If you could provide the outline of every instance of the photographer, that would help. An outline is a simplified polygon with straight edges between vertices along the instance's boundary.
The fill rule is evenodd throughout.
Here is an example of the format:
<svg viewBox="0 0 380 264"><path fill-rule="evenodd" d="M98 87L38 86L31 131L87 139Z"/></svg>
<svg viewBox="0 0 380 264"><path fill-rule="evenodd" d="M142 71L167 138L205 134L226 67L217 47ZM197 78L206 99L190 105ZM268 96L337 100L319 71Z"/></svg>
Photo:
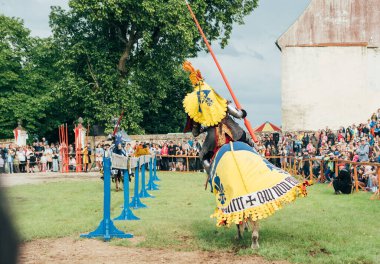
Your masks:
<svg viewBox="0 0 380 264"><path fill-rule="evenodd" d="M351 176L349 172L344 164L339 164L339 173L337 178L333 181L333 185L335 192L335 194L339 194L340 192L344 194L350 194L352 190L352 181Z"/></svg>

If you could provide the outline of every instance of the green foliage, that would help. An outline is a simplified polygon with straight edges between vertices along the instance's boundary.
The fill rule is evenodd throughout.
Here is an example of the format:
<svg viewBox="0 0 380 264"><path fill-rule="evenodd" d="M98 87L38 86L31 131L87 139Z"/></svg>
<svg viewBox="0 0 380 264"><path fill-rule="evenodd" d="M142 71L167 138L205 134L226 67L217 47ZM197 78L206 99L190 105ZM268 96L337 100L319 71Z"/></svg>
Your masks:
<svg viewBox="0 0 380 264"><path fill-rule="evenodd" d="M52 63L51 58L51 43L50 39L45 39L31 38L27 29L23 25L22 21L14 18L10 18L0 15L0 91L1 95L0 100L0 138L12 137L12 131L17 125L18 120L23 121L23 125L31 132L48 132L51 127L47 121L49 113L49 107L53 100L51 84L55 74L51 67Z"/></svg>
<svg viewBox="0 0 380 264"><path fill-rule="evenodd" d="M85 123L98 124L111 128L111 118L119 115L123 109L126 113L121 126L129 133L156 133L179 132L184 125L185 117L182 107L182 101L186 93L192 89L186 75L181 69L182 62L189 57L195 57L199 51L206 49L183 0L143 0L139 1L125 0L70 0L68 10L53 6L50 16L50 24L54 37L47 39L31 38L20 20L0 16L0 90L3 95L0 102L4 106L0 111L0 137L10 137L18 119L22 119L29 132L43 135L55 129L59 123L73 124L80 116L84 118ZM209 40L220 42L222 47L226 46L230 37L234 23L243 24L243 18L257 6L257 0L220 1L216 0L198 0L190 2Z"/></svg>
<svg viewBox="0 0 380 264"><path fill-rule="evenodd" d="M350 195L334 195L333 188L321 183L310 187L308 197L297 199L294 203L287 205L272 216L260 222L260 249L256 251L250 249L250 234L245 232L243 241L235 241L236 228L216 228L214 219L209 218L215 207L215 197L203 188L205 174L197 173L186 174L169 172L160 172L160 190L152 192L154 199L144 199L144 203L148 205L148 209L133 211L142 221L114 221L119 228L145 239L135 246L142 247L167 248L186 251L193 250L235 252L239 255L257 254L271 260L285 260L296 263L378 263L380 257L378 248L380 233L378 222L380 213L378 201L369 200L371 194L362 192ZM78 238L79 234L94 230L102 217L103 185L101 179L80 181L18 186L7 189L14 215L14 219L24 240L70 236ZM115 192L112 184L111 216L120 215L123 196L123 192ZM110 242L122 246L131 246L127 239Z"/></svg>
<svg viewBox="0 0 380 264"><path fill-rule="evenodd" d="M184 124L185 118L181 102L185 95L191 88L186 76L181 70L181 64L187 57L193 57L204 48L197 30L183 0L154 1L150 0L138 1L125 0L119 1L109 0L105 1L93 0L89 1L73 0L69 2L70 9L66 11L54 6L49 20L54 34L54 38L62 49L60 61L63 82L60 93L68 99L64 103L75 106L70 108L92 122L107 124L113 116L117 116L122 109L127 110L122 126L130 133L156 133L179 132ZM193 7L210 40L219 40L224 47L230 36L233 23L243 23L243 17L251 12L256 5L256 0L240 0L231 5L229 2L211 1L194 1ZM81 111L75 105L82 99L83 103ZM75 112L67 115L74 116ZM67 87L67 83L73 84Z"/></svg>

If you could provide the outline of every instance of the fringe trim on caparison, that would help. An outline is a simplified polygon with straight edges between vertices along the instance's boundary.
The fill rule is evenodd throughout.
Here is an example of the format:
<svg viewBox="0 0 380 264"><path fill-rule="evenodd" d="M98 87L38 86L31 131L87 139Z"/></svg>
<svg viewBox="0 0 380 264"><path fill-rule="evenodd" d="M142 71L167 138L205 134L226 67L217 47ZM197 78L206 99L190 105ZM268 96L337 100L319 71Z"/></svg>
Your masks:
<svg viewBox="0 0 380 264"><path fill-rule="evenodd" d="M229 227L233 224L238 224L246 221L251 218L254 221L266 218L274 214L276 210L281 209L285 204L293 202L298 196L302 197L307 196L307 192L304 183L300 183L295 186L285 194L277 199L267 203L259 206L246 209L242 211L228 214L223 213L220 209L216 209L215 213L210 216L212 218L217 218L217 227L225 226Z"/></svg>

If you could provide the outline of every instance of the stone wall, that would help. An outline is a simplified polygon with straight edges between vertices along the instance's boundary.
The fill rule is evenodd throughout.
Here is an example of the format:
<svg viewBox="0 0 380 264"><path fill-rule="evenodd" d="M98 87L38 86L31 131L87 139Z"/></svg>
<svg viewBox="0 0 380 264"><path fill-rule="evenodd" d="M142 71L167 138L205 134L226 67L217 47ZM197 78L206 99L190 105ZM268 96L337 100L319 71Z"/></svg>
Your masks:
<svg viewBox="0 0 380 264"><path fill-rule="evenodd" d="M146 142L150 143L150 142L162 144L167 141L172 141L176 143L186 140L194 139L194 138L191 133L170 133L168 134L164 134L142 135L129 135L129 136L133 141L132 145L133 144L137 141L142 142ZM98 136L96 137L89 137L89 141L90 141L92 145L99 142L106 141L108 137L104 136ZM197 139L202 143L205 137L205 134L201 134Z"/></svg>
<svg viewBox="0 0 380 264"><path fill-rule="evenodd" d="M15 140L14 142L14 139L0 139L0 145L5 144L6 145L10 144L14 144Z"/></svg>

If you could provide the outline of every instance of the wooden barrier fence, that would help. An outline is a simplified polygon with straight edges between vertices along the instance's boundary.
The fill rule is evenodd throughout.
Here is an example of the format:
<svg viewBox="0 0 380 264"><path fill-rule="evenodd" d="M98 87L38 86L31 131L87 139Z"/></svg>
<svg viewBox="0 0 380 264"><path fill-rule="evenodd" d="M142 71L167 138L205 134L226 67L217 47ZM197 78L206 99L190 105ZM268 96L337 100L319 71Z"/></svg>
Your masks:
<svg viewBox="0 0 380 264"><path fill-rule="evenodd" d="M290 156L268 156L264 158L269 160L278 159L280 160L281 168L291 174L296 175L300 175L299 173L301 170L301 175L304 179L306 178L304 174L303 167L303 162L310 162L309 167L310 174L309 179L313 182L315 176L317 181L322 182L326 180L324 173L324 166L326 162L334 162L334 171L335 175L338 175L339 171L338 165L341 164L352 166L353 170L354 188L355 192L359 192L359 187L365 191L367 190L359 184L358 174L357 170L358 166L371 166L376 167L376 171L378 184L378 189L370 199L380 199L379 182L380 184L380 163L370 162L355 162L347 160L339 159L326 160L324 159L312 158L304 159L296 157ZM314 162L320 163L319 174L314 176L313 168Z"/></svg>
<svg viewBox="0 0 380 264"><path fill-rule="evenodd" d="M199 159L199 156L195 156L179 155L156 155L158 159L159 158L185 158L186 160L186 171L188 172L190 171L189 164L189 159Z"/></svg>
<svg viewBox="0 0 380 264"><path fill-rule="evenodd" d="M380 163L368 162L355 162L347 160L339 159L327 160L323 159L313 158L304 159L292 156L267 156L266 159L271 160L275 159L279 159L280 164L282 169L295 176L302 176L303 179L306 179L306 175L304 175L303 166L303 162L310 162L309 167L309 180L313 182L315 181L322 182L326 180L324 173L325 162L334 162L334 170L336 176L339 172L338 164L348 164L353 167L354 191L358 192L360 188L366 191L363 187L359 185L358 173L357 170L358 166L372 166L376 167L378 183L378 186L380 182ZM158 159L167 158L182 158L186 159L186 171L190 172L189 159L199 159L199 156L175 155L156 155ZM320 163L319 166L319 175L314 175L313 166L316 162ZM379 187L377 191L370 199L380 199ZM95 162L95 156L91 154L91 159L92 163Z"/></svg>

